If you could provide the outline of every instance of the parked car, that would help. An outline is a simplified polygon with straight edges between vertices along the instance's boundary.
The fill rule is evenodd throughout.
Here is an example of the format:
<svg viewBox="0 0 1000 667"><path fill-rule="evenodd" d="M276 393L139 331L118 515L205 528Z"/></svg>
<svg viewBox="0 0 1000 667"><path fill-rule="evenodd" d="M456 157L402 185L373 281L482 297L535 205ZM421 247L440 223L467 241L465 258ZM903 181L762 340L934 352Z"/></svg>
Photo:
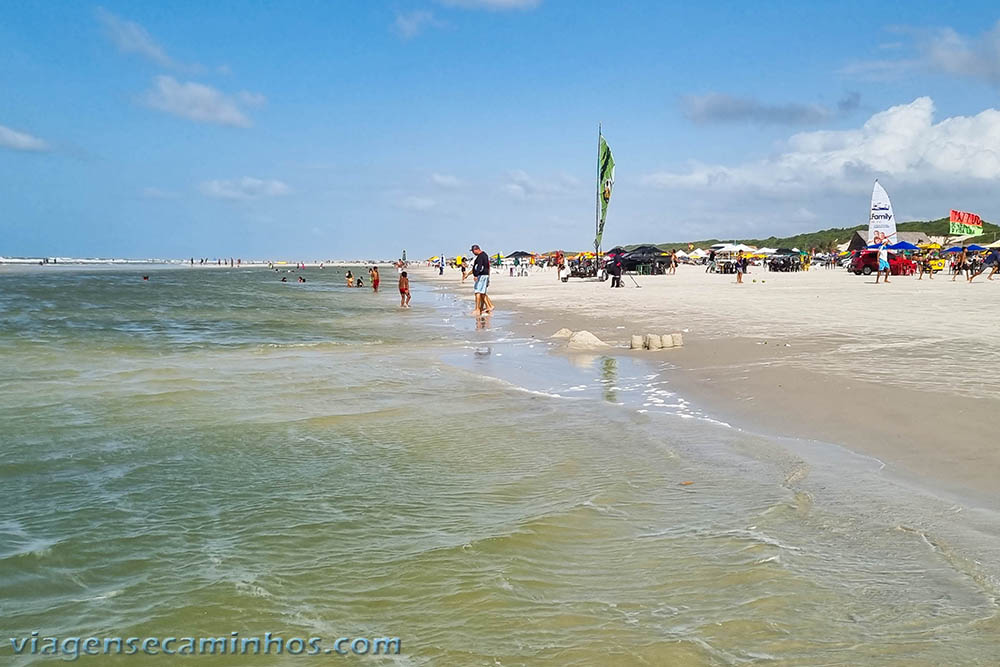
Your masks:
<svg viewBox="0 0 1000 667"><path fill-rule="evenodd" d="M858 275L869 275L878 269L878 250L865 250L852 259L849 270ZM916 269L916 263L899 253L890 252L888 254L891 275L908 275L914 273Z"/></svg>

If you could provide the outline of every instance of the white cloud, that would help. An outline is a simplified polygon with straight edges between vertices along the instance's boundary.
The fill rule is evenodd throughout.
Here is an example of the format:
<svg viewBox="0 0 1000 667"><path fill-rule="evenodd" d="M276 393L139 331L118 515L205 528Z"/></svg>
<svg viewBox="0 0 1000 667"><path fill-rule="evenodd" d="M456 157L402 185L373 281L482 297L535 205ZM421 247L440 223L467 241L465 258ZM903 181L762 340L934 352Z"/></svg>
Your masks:
<svg viewBox="0 0 1000 667"><path fill-rule="evenodd" d="M103 25L108 36L123 53L136 53L164 67L174 67L175 63L160 46L141 25L135 22L123 19L103 8L97 8L97 17Z"/></svg>
<svg viewBox="0 0 1000 667"><path fill-rule="evenodd" d="M798 133L789 138L785 152L763 160L733 166L694 164L686 171L649 173L643 180L645 184L661 188L739 190L780 192L850 188L877 175L891 176L897 182L924 183L952 183L959 179L1000 180L1000 111L990 108L972 117L956 116L934 123L934 103L929 97L921 97L908 104L895 106L874 115L859 129Z"/></svg>
<svg viewBox="0 0 1000 667"><path fill-rule="evenodd" d="M500 186L502 190L513 197L518 199L550 197L569 193L579 186L579 180L568 174L562 174L550 179L536 179L523 170L517 169L508 172L507 182Z"/></svg>
<svg viewBox="0 0 1000 667"><path fill-rule="evenodd" d="M257 106L264 103L265 98L261 95L244 91L233 97L207 85L194 82L180 82L169 76L158 76L155 80L155 87L144 95L143 101L148 107L200 122L206 122L241 127L249 127L253 124L240 107L240 105Z"/></svg>
<svg viewBox="0 0 1000 667"><path fill-rule="evenodd" d="M410 39L418 35L428 28L435 27L443 27L445 24L437 19L432 12L425 10L414 10L407 12L397 12L392 27L395 32L404 39Z"/></svg>
<svg viewBox="0 0 1000 667"><path fill-rule="evenodd" d="M753 98L736 96L719 93L710 93L702 95L686 95L681 98L681 104L685 117L697 123L751 123L762 124L797 125L819 124L832 120L840 114L849 113L858 107L860 102L860 94L855 91L844 96L837 104L835 108L817 104L806 104L794 102L778 103L761 102Z"/></svg>
<svg viewBox="0 0 1000 667"><path fill-rule="evenodd" d="M263 94L246 91L242 91L237 93L236 97L239 101L247 106L254 107L259 107L266 104L267 99Z"/></svg>
<svg viewBox="0 0 1000 667"><path fill-rule="evenodd" d="M789 103L775 104L762 103L752 98L742 98L720 93L710 93L703 95L687 95L682 98L682 107L686 118L698 123L729 122L741 122L746 121L764 124L813 124L828 120L833 115L830 110L818 104Z"/></svg>
<svg viewBox="0 0 1000 667"><path fill-rule="evenodd" d="M249 177L244 177L240 179L228 180L213 180L202 182L199 187L200 191L205 195L210 197L234 200L245 200L286 195L291 192L289 186L280 180L266 180Z"/></svg>
<svg viewBox="0 0 1000 667"><path fill-rule="evenodd" d="M0 125L0 147L6 148L19 151L39 152L51 150L49 144L43 140L26 133L16 131L6 126Z"/></svg>
<svg viewBox="0 0 1000 667"><path fill-rule="evenodd" d="M414 211L426 211L434 207L436 203L433 199L425 197L413 196L407 196L400 201L398 205L402 209Z"/></svg>
<svg viewBox="0 0 1000 667"><path fill-rule="evenodd" d="M511 10L520 10L533 9L537 7L541 4L541 0L438 0L439 4L450 7L473 9L484 9L496 11Z"/></svg>
<svg viewBox="0 0 1000 667"><path fill-rule="evenodd" d="M432 173L431 179L435 184L445 188L456 188L462 185L461 181L453 175L436 173Z"/></svg>
<svg viewBox="0 0 1000 667"><path fill-rule="evenodd" d="M899 78L914 71L923 71L981 80L995 87L1000 87L1000 20L993 27L976 36L963 35L949 27L931 29L900 27L892 29L905 36L907 40L879 46L884 50L906 51L908 55L895 59L870 60L851 63L841 70L842 74L877 80Z"/></svg>

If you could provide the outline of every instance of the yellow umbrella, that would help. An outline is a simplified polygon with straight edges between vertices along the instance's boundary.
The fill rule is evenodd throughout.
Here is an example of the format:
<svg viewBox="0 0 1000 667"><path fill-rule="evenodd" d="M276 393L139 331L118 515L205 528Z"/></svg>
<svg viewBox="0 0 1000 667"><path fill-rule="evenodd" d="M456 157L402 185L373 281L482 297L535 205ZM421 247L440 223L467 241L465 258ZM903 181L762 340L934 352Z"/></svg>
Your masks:
<svg viewBox="0 0 1000 667"><path fill-rule="evenodd" d="M918 244L918 247L924 249L929 249L933 250L940 249L942 246L936 243L925 243L923 244Z"/></svg>

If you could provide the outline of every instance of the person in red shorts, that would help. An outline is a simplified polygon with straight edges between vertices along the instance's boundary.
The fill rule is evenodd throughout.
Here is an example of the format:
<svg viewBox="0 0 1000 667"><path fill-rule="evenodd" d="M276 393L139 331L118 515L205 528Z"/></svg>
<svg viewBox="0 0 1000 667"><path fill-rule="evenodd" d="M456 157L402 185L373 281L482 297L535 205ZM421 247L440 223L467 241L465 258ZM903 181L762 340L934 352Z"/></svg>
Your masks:
<svg viewBox="0 0 1000 667"><path fill-rule="evenodd" d="M410 292L407 271L401 271L398 285L401 299L400 308L409 308L411 295Z"/></svg>

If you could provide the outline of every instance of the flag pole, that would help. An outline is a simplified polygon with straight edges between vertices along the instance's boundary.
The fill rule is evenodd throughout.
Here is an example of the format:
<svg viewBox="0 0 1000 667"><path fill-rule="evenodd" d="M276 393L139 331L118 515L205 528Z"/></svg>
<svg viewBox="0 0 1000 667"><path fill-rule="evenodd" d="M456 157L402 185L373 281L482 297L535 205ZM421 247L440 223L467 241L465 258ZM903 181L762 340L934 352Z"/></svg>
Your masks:
<svg viewBox="0 0 1000 667"><path fill-rule="evenodd" d="M595 200L595 272L599 277L599 249L600 217L601 179L601 147L602 125L599 121L599 129L597 147L597 176L598 176Z"/></svg>

